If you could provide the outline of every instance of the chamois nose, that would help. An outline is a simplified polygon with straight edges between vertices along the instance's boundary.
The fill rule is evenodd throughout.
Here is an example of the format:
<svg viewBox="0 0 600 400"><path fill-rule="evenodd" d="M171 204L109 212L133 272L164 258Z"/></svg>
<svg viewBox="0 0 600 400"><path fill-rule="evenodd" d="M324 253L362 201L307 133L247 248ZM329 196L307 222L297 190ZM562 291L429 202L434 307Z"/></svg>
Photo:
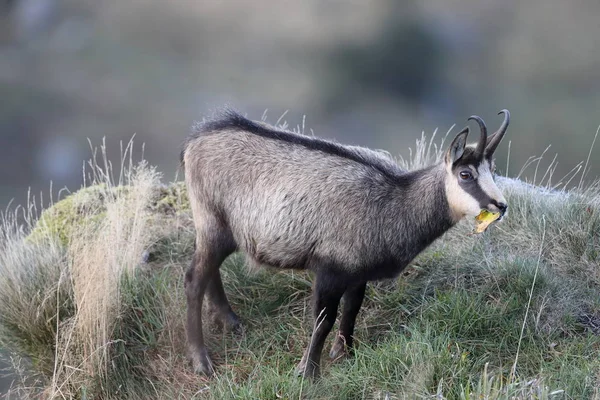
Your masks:
<svg viewBox="0 0 600 400"><path fill-rule="evenodd" d="M499 202L495 204L496 206L500 211L503 216L505 214L508 207L507 203Z"/></svg>

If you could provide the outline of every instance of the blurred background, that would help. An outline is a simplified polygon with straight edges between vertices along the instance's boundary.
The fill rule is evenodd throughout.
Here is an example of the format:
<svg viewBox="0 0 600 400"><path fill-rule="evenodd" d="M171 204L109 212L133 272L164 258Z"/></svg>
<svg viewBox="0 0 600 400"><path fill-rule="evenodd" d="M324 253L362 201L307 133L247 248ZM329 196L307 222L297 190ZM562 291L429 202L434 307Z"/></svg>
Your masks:
<svg viewBox="0 0 600 400"><path fill-rule="evenodd" d="M438 127L444 134L454 123L462 127L470 114L482 115L492 130L502 121L495 113L504 107L511 110L513 118L507 139L512 139L510 173L515 175L529 156L538 155L550 144L548 163L557 151L559 164L554 176L561 177L580 161L585 160L600 119L600 2L593 0L470 1L466 0L372 1L347 0L259 1L57 0L0 0L0 205L3 209L11 199L23 204L29 186L33 193L48 192L52 180L55 193L60 188L78 189L82 181L82 162L91 156L88 139L97 146L105 136L111 157L119 159L119 141L127 141L134 135L138 150L145 142L145 157L163 172L166 181L176 177L180 145L193 122L227 102L256 120L268 109L268 121L275 122L283 113L291 128L303 123L317 135L349 143L388 149L393 155L405 154L422 132L430 134ZM498 150L499 168L505 171L507 142ZM600 170L599 162L589 174L593 178Z"/></svg>
<svg viewBox="0 0 600 400"><path fill-rule="evenodd" d="M543 166L558 152L557 179L586 157L600 121L600 3L596 0L482 0L369 0L235 1L149 0L0 0L0 206L3 210L12 198L17 204L24 203L28 187L33 193L48 192L52 180L54 192L65 186L74 191L82 184L82 164L90 155L88 139L96 146L106 137L110 157L119 159L119 143L135 135L138 151L145 142L145 158L163 172L166 181L176 178L180 145L193 122L227 102L256 120L267 110L268 120L273 123L283 114L292 128L305 123L317 135L349 143L387 149L394 155L409 155L407 150L422 133L430 134L438 127L443 134L454 124L463 127L469 114L480 114L494 130L502 120L495 113L508 107L513 117L507 138L512 141L509 174L515 175L530 155L539 155L549 144L553 145ZM593 152L590 178L600 175L599 148ZM499 169L505 173L508 139L498 151Z"/></svg>

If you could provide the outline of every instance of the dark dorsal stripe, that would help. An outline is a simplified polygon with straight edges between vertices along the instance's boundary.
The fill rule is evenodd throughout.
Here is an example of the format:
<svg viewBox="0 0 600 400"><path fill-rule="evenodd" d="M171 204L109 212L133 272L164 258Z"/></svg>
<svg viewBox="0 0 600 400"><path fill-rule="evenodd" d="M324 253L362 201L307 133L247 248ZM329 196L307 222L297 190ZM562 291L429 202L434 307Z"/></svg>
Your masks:
<svg viewBox="0 0 600 400"><path fill-rule="evenodd" d="M217 113L216 116L199 124L195 127L194 132L188 141L203 135L214 133L225 130L235 129L251 133L268 139L279 140L293 144L302 146L310 150L318 151L335 156L351 160L376 170L388 178L398 181L404 181L405 177L400 173L390 170L384 166L372 162L360 154L333 142L328 141L278 129L252 121L233 110L229 109L224 109Z"/></svg>

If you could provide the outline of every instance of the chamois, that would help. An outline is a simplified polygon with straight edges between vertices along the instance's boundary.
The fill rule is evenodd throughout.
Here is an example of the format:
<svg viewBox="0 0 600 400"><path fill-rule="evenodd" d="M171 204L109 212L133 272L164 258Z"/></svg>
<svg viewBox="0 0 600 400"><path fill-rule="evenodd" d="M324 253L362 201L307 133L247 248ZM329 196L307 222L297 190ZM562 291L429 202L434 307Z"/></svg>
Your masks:
<svg viewBox="0 0 600 400"><path fill-rule="evenodd" d="M197 235L194 256L185 277L188 349L194 369L210 376L214 371L203 337L202 304L205 295L217 322L233 328L239 327L240 321L227 300L219 270L221 263L233 252L242 251L251 262L279 268L309 269L314 273L313 290L314 329L312 338L297 368L299 374L313 378L319 376L321 355L325 340L336 320L338 305L343 297L344 305L339 330L330 353L332 359L344 355L352 346L355 320L363 301L367 281L396 277L412 259L465 216L476 216L483 209L504 214L508 205L493 179L493 153L506 132L510 116L508 110L501 110L504 120L497 132L488 137L485 123L477 116L469 117L479 125L480 136L476 145L465 146L469 128L465 127L454 139L441 162L416 171L405 171L384 153L354 146L348 146L276 128L260 122L254 122L233 111L227 109L197 125L185 143L182 155L186 182Z"/></svg>

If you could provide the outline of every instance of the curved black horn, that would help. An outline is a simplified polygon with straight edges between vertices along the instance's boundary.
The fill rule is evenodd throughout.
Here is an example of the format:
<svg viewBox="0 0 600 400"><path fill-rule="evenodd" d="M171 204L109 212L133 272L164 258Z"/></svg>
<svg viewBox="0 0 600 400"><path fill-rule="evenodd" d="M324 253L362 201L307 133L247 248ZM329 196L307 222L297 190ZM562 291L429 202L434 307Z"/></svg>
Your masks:
<svg viewBox="0 0 600 400"><path fill-rule="evenodd" d="M487 128L484 121L479 116L473 115L467 119L476 121L479 126L480 130L480 138L478 142L477 146L475 150L475 156L478 158L483 156L486 147L487 141Z"/></svg>
<svg viewBox="0 0 600 400"><path fill-rule="evenodd" d="M504 119L499 129L494 133L490 136L486 147L485 152L487 156L491 156L493 154L504 135L510 122L510 114L507 109L503 109L497 114L499 115L504 114Z"/></svg>

